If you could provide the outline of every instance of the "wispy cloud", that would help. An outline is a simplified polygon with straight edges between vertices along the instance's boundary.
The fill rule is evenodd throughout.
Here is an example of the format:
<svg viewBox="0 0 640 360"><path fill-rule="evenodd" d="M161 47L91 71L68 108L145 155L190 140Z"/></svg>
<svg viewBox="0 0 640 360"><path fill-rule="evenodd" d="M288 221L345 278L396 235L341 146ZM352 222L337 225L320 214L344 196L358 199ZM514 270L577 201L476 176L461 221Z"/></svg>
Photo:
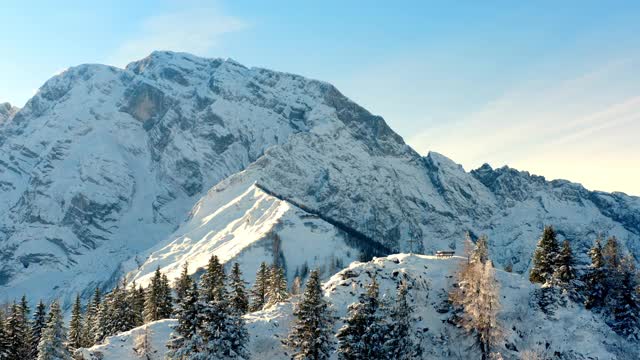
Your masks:
<svg viewBox="0 0 640 360"><path fill-rule="evenodd" d="M218 44L222 35L233 32L239 31L247 27L246 23L239 18L226 14L214 7L195 7L190 9L155 16L147 18L140 26L139 31L121 45L107 61L110 64L121 67L132 61L145 57L154 50L167 50L187 52L199 55L204 55Z"/></svg>
<svg viewBox="0 0 640 360"><path fill-rule="evenodd" d="M430 149L444 153L469 168L474 168L486 161L497 167L505 164L554 178L565 178L585 184L589 188L608 190L621 190L640 195L640 188L637 182L640 173L628 160L640 158L640 146L634 138L640 131L640 86L634 83L634 71L640 62L636 58L608 63L572 77L558 77L548 76L525 82L464 117L459 121L432 126L408 138L408 142L424 154Z"/></svg>

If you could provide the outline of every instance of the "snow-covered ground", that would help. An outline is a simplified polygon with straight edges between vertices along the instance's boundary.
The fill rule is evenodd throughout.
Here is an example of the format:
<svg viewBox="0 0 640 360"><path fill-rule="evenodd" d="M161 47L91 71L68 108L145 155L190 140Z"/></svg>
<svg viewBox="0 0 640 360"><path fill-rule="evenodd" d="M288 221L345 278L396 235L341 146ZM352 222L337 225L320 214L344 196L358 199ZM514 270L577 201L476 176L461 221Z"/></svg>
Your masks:
<svg viewBox="0 0 640 360"><path fill-rule="evenodd" d="M231 262L239 262L247 280L253 282L257 270L262 260L270 264L276 260L287 269L288 280L292 281L296 272L304 267L322 269L325 276L332 275L344 266L357 258L360 252L345 242L347 234L319 218L289 203L268 194L249 181L228 184L224 191L217 186L195 206L189 220L177 230L175 236L151 249L145 261L130 273L129 279L145 287L158 267L172 280L178 277L185 262L189 263L189 272L193 274L205 267L212 255L217 255L221 261L229 266ZM132 267L137 265L130 262L128 266ZM276 235L280 241L277 245Z"/></svg>
<svg viewBox="0 0 640 360"><path fill-rule="evenodd" d="M342 317L346 314L347 306L357 298L374 275L380 284L380 291L385 301L393 301L398 283L402 279L406 279L409 285L409 295L416 319L414 333L416 342L420 338L426 359L458 359L479 358L478 350L471 347L473 338L447 321L451 314L447 302L447 293L454 281L454 273L461 258L440 259L430 256L398 254L382 258L377 258L367 263L354 262L342 271L328 279L324 285L324 293L331 301L336 317ZM544 352L550 356L557 355L564 359L637 359L639 355L637 344L629 343L612 332L599 317L575 304L558 307L553 315L546 315L534 306L533 293L538 286L531 284L520 275L498 271L497 275L501 289L499 321L504 333L503 345L499 349L505 359L519 359L522 352L529 350ZM286 336L292 317L292 303L287 302L245 316L250 335L250 350L254 359L288 359L286 349L282 347L280 340ZM124 360L140 358L134 349L135 338L148 327L154 352L150 355L150 359L163 359L165 347L173 320L162 320L107 339L106 343L82 350L85 359ZM335 326L335 331L341 325L339 320Z"/></svg>

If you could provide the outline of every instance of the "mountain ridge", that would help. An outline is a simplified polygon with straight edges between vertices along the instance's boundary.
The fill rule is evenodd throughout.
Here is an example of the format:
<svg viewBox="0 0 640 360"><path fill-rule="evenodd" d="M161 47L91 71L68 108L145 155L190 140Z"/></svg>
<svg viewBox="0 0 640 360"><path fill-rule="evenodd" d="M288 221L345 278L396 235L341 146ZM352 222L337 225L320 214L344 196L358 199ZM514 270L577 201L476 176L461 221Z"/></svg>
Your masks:
<svg viewBox="0 0 640 360"><path fill-rule="evenodd" d="M380 118L353 102L328 83L291 74L243 66L232 60L206 59L182 53L156 52L121 69L104 65L79 65L47 81L36 95L0 131L0 192L7 200L0 208L0 258L7 259L0 268L0 296L7 300L27 292L43 298L62 297L68 306L74 291L88 296L91 286L109 287L120 277L144 264L150 270L166 252L148 252L161 244L170 244L196 226L203 230L202 238L192 239L190 245L215 250L219 240L204 220L257 183L277 198L286 199L308 215L287 218L281 227L264 227L276 233L282 227L293 234L325 236L341 249L348 249L342 235L334 237L334 227L318 222L297 221L315 213L336 220L390 250L428 253L443 248L459 249L465 233L488 234L497 265L514 264L514 271L526 272L533 247L544 224L553 224L581 253L601 231L617 236L636 257L640 255L640 198L590 191L562 181L550 182L521 172L480 167L467 173L460 165L434 151L422 157ZM270 260L274 254L262 250L254 259ZM354 256L334 254L333 262L353 260ZM250 200L240 219L256 211ZM298 238L286 238L284 246L294 246ZM326 266L325 276L331 275L331 263L317 264ZM201 208L209 208L212 213L196 213ZM306 259L286 259L298 265ZM255 238L269 238L266 233Z"/></svg>

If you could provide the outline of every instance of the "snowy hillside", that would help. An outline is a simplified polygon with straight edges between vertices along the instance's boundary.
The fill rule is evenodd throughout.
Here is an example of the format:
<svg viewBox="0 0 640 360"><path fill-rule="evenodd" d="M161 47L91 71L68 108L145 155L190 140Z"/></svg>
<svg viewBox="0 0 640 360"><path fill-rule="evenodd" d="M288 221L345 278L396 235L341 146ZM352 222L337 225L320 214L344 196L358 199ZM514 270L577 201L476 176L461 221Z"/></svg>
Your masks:
<svg viewBox="0 0 640 360"><path fill-rule="evenodd" d="M526 271L536 241L544 224L553 224L562 238L569 239L581 257L599 232L617 236L636 257L640 256L640 198L589 191L568 181L550 181L508 168L495 169L485 166L469 173L444 156L433 152L424 158L412 149L381 119L349 100L330 84L269 70L245 67L232 60L206 59L180 53L157 52L122 69L100 65L77 65L50 80L0 131L0 273L0 302L28 294L33 298L62 297L65 309L77 291L86 298L95 285L108 289L127 272L143 283L149 272L159 266L171 275L187 260L194 273L213 252L225 260L235 259L253 269L259 261L280 257L290 278L302 264L324 266L326 277L360 255L363 247L384 253L407 252L430 253L438 249L459 249L465 232L489 236L495 263L502 266L512 262L515 271ZM274 253L276 234L282 246Z"/></svg>
<svg viewBox="0 0 640 360"><path fill-rule="evenodd" d="M380 284L380 293L391 300L401 278L409 282L409 293L416 320L414 331L417 340L419 335L426 358L443 359L479 358L478 349L469 349L471 339L461 330L447 321L451 315L446 293L454 282L453 274L461 258L439 259L429 256L398 254L364 263L355 262L328 280L324 285L325 294L332 302L335 315L341 318L346 314L347 306L357 298L374 275ZM498 271L498 277L500 284L502 309L499 314L500 325L504 331L504 345L499 350L505 359L518 359L522 352L529 350L541 351L567 359L635 359L639 356L637 346L626 342L609 329L600 318L580 306L572 304L558 307L553 315L546 315L533 305L532 293L537 288L519 275ZM246 315L251 340L249 346L254 359L289 359L279 341L287 335L292 309L291 303L282 303L266 310ZM124 360L139 358L134 349L135 338L144 331L142 327L110 338L104 344L82 351L86 359ZM147 324L152 343L151 359L163 359L166 342L173 319ZM336 331L341 324L339 320L335 326Z"/></svg>
<svg viewBox="0 0 640 360"><path fill-rule="evenodd" d="M196 205L189 221L182 226L176 233L181 235L167 243L162 242L150 251L150 255L131 275L131 280L146 287L158 265L171 280L177 279L184 263L188 262L190 271L204 268L212 255L217 255L222 262L238 261L247 275L247 280L253 282L253 277L262 261L272 263L278 261L290 270L288 280L292 282L295 269L301 270L303 267L324 269L324 274L332 275L343 267L339 264L347 264L357 259L359 251L347 233L285 201L280 200L266 193L254 184L240 183L229 185L224 194L232 198L213 197L212 201L207 201L220 188L217 187Z"/></svg>

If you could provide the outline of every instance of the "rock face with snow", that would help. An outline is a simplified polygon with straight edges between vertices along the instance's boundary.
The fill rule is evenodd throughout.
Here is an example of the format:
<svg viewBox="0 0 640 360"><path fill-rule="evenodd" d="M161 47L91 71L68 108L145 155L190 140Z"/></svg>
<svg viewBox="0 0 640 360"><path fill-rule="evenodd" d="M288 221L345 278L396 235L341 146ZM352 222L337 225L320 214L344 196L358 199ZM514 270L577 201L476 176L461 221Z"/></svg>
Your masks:
<svg viewBox="0 0 640 360"><path fill-rule="evenodd" d="M480 358L479 349L471 345L474 338L448 321L453 313L446 296L455 280L454 273L463 258L438 259L432 256L397 254L364 263L355 262L329 279L324 285L324 293L331 303L336 318L344 318L350 303L354 302L375 276L385 303L392 302L401 279L407 282L409 304L414 308L412 336L414 343L420 343L423 350L423 359L469 359ZM579 359L637 359L639 355L636 343L630 342L616 335L599 316L570 301L555 308L552 314L544 312L535 306L537 286L518 274L496 271L500 287L501 309L498 314L499 325L503 331L503 340L495 350L499 351L505 359L521 359L524 351L533 351L544 354L546 358ZM288 301L245 316L250 337L249 348L253 359L280 359L285 360L291 358L279 340L286 338L292 318L292 304ZM135 339L147 330L152 341L150 359L163 359L166 343L175 320L162 320L107 339L104 344L80 351L85 359L123 360L140 358L135 349ZM339 319L334 326L335 332L343 323Z"/></svg>
<svg viewBox="0 0 640 360"><path fill-rule="evenodd" d="M9 103L0 103L0 126L9 121L10 121L17 112L19 110L17 107L13 106Z"/></svg>
<svg viewBox="0 0 640 360"><path fill-rule="evenodd" d="M0 130L0 246L0 301L27 293L34 297L72 296L96 285L108 287L127 271L141 281L158 266L171 273L187 260L195 273L211 254L252 265L278 257L286 264L288 277L306 265L324 267L326 276L359 256L359 252L386 253L405 251L428 253L437 249L458 247L466 232L488 235L497 264L513 263L515 271L526 271L534 245L544 224L555 224L561 236L570 240L581 254L600 232L617 235L636 256L640 256L640 198L588 191L579 185L563 181L551 181L507 168L494 170L487 165L470 173L444 156L432 152L424 158L413 150L378 117L349 100L331 85L294 75L243 66L231 60L205 59L181 53L157 52L122 69L99 65L78 65L53 78Z"/></svg>

